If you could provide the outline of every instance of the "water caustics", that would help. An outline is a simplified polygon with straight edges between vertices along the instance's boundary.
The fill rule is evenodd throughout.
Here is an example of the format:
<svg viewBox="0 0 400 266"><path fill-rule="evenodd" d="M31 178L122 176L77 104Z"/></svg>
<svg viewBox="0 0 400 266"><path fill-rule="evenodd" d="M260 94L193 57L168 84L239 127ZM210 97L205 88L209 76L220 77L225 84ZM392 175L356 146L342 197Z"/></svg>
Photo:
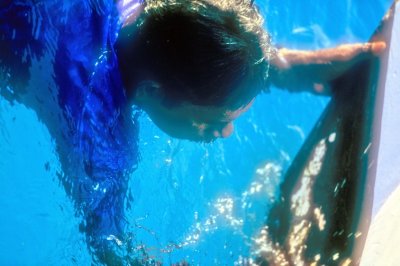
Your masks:
<svg viewBox="0 0 400 266"><path fill-rule="evenodd" d="M271 236L271 228L265 227L268 211L280 200L280 187L286 172L329 100L305 94L294 95L272 89L271 94L259 96L252 109L235 123L236 132L229 139L205 145L171 139L156 128L143 112L115 108L114 103L123 101L123 96L115 94L112 102L104 100L101 88L120 85L116 76L105 74L116 65L108 42L115 39L119 21L112 6L113 1L76 1L48 3L35 1L23 3L0 3L0 145L1 149L0 186L7 189L0 198L0 206L9 212L2 214L0 224L8 243L1 247L0 264L45 264L49 262L80 265L96 261L93 253L106 254L110 250L130 262L171 264L185 261L195 265L249 265L257 263L260 255L271 256L282 265L289 260L282 249L286 248ZM311 4L281 3L256 1L267 20L267 26L275 43L319 48L339 43L344 36L354 40L367 40L388 5L362 2L328 4L321 0ZM340 138L340 132L331 131L315 148L312 159L302 175L301 185L287 202L296 215L289 230L290 257L300 262L305 250L304 238L310 234L310 221L316 224L319 231L327 230L330 217L324 209L313 205L308 199L315 192L311 189L327 147ZM103 28L110 24L111 37L90 35L94 26ZM335 26L324 10L347 15ZM347 184L345 179L334 184L332 192L337 195ZM334 261L348 262L348 258L335 252L329 257ZM94 50L89 46L91 38L100 43L104 49ZM135 1L121 1L133 9L139 7ZM319 263L323 255L314 254L312 262ZM35 200L25 196L30 192L42 205L34 205ZM73 94L69 88L78 88L79 93ZM92 16L94 24L88 23L87 16ZM371 10L381 10L381 14L371 14ZM361 237L356 230L350 237Z"/></svg>

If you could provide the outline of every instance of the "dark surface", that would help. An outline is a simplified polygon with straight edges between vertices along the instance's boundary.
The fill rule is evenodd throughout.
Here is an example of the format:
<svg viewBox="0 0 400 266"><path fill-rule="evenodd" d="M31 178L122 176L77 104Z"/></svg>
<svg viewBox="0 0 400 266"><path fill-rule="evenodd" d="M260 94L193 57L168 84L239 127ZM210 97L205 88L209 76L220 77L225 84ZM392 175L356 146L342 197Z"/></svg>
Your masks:
<svg viewBox="0 0 400 266"><path fill-rule="evenodd" d="M289 239L294 227L302 221L310 222L311 226L306 236L304 252L300 252L303 260L307 263L313 262L316 254L320 255L319 264L336 265L351 258L352 263L358 264L364 244L370 222L376 166L374 162L376 158L376 148L379 137L379 124L382 90L378 95L377 90L379 71L386 71L386 61L387 55L383 55L380 60L376 58L362 60L349 71L332 83L334 94L331 101L304 144L287 173L281 188L281 198L272 209L266 224L270 240L274 243L278 243L286 260L290 265L295 264L293 254L289 250ZM319 172L311 183L311 206L306 214L299 216L294 214L291 197L296 193L301 184L305 170L312 159L314 151L322 139L325 141L327 149ZM382 35L390 36L392 18L380 25L372 39L382 39ZM319 229L313 213L314 208L320 208L325 216L326 224L323 230ZM277 265L278 261L275 256L267 252L263 259L258 260L264 265ZM330 142L328 138L332 133L336 133L335 141Z"/></svg>

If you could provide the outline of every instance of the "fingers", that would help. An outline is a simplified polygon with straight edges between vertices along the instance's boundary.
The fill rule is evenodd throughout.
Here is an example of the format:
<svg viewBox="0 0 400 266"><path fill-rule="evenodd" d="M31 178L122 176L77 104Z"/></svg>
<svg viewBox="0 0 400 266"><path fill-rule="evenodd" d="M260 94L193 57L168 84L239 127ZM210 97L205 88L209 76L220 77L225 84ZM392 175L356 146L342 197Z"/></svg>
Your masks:
<svg viewBox="0 0 400 266"><path fill-rule="evenodd" d="M382 41L377 42L369 43L371 47L371 52L375 55L379 55L384 52L384 51L386 48L386 43Z"/></svg>

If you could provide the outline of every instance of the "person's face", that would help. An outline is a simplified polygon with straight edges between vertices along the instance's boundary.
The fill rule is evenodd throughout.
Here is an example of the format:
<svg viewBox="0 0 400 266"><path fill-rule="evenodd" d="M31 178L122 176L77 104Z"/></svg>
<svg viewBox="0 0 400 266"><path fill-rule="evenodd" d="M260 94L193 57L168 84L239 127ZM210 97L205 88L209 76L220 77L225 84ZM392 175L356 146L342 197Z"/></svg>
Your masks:
<svg viewBox="0 0 400 266"><path fill-rule="evenodd" d="M162 104L159 98L150 96L146 94L143 94L135 99L139 106L145 110L152 120L159 128L172 137L195 141L210 142L219 138L227 138L232 134L234 129L233 125L233 121L243 113L247 111L253 103L254 99L245 107L235 110L231 110L226 107L214 107L200 106L187 103L174 107L169 108Z"/></svg>

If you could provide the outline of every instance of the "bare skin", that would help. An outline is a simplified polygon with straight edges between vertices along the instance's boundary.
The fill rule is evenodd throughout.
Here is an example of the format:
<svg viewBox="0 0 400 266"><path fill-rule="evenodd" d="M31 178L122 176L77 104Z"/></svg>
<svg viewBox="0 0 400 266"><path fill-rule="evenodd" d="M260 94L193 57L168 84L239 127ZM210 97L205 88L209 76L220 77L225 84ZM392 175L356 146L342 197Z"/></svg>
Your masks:
<svg viewBox="0 0 400 266"><path fill-rule="evenodd" d="M316 94L325 95L331 95L329 83L346 71L362 59L380 54L387 47L384 42L379 41L371 43L346 44L333 48L310 51L298 50L292 50L284 48L278 50L277 55L270 61L271 67L270 76L271 82L275 87L289 90L293 92L306 91ZM234 110L227 107L199 106L187 102L175 107L165 107L161 100L164 90L156 81L144 81L150 84L151 90L146 89L146 85L137 89L132 102L142 108L150 117L157 126L169 135L173 137L195 141L210 142L220 138L227 138L234 132L233 121L250 108L254 100L244 107ZM125 19L123 27L132 24L143 10L143 5L133 5L128 2L121 1L119 7L121 13Z"/></svg>
<svg viewBox="0 0 400 266"><path fill-rule="evenodd" d="M306 90L313 93L329 95L331 93L329 89L329 82L336 78L362 59L377 55L384 51L387 45L383 42L376 42L372 43L361 43L340 45L334 48L311 51L280 49L277 55L271 62L272 70L271 81L277 87L287 89L290 91L297 91Z"/></svg>
<svg viewBox="0 0 400 266"><path fill-rule="evenodd" d="M177 138L201 142L211 142L219 138L227 138L234 132L233 121L250 108L253 101L243 107L236 110L230 110L224 107L199 106L188 103L184 103L175 107L166 107L161 101L161 97L154 97L162 95L161 89L152 90L151 94L145 86L138 89L134 99L134 103L145 111L156 125L170 136Z"/></svg>
<svg viewBox="0 0 400 266"><path fill-rule="evenodd" d="M317 94L326 95L330 95L329 86L329 82L338 77L361 59L373 56L382 52L387 45L383 42L374 42L376 43L352 44L341 45L335 48L312 51L308 51L283 49L278 50L278 55L275 59L271 61L272 72L270 76L272 84L279 88L287 89L294 92L307 91ZM168 108L163 105L160 99L163 92L161 88L153 89L151 95L146 89L146 85L138 90L133 102L146 111L155 124L166 133L173 137L195 141L206 142L210 142L220 138L227 138L234 132L233 121L248 110L254 101L252 101L246 106L236 110L232 110L226 107L198 106L189 103L185 103L176 107Z"/></svg>

